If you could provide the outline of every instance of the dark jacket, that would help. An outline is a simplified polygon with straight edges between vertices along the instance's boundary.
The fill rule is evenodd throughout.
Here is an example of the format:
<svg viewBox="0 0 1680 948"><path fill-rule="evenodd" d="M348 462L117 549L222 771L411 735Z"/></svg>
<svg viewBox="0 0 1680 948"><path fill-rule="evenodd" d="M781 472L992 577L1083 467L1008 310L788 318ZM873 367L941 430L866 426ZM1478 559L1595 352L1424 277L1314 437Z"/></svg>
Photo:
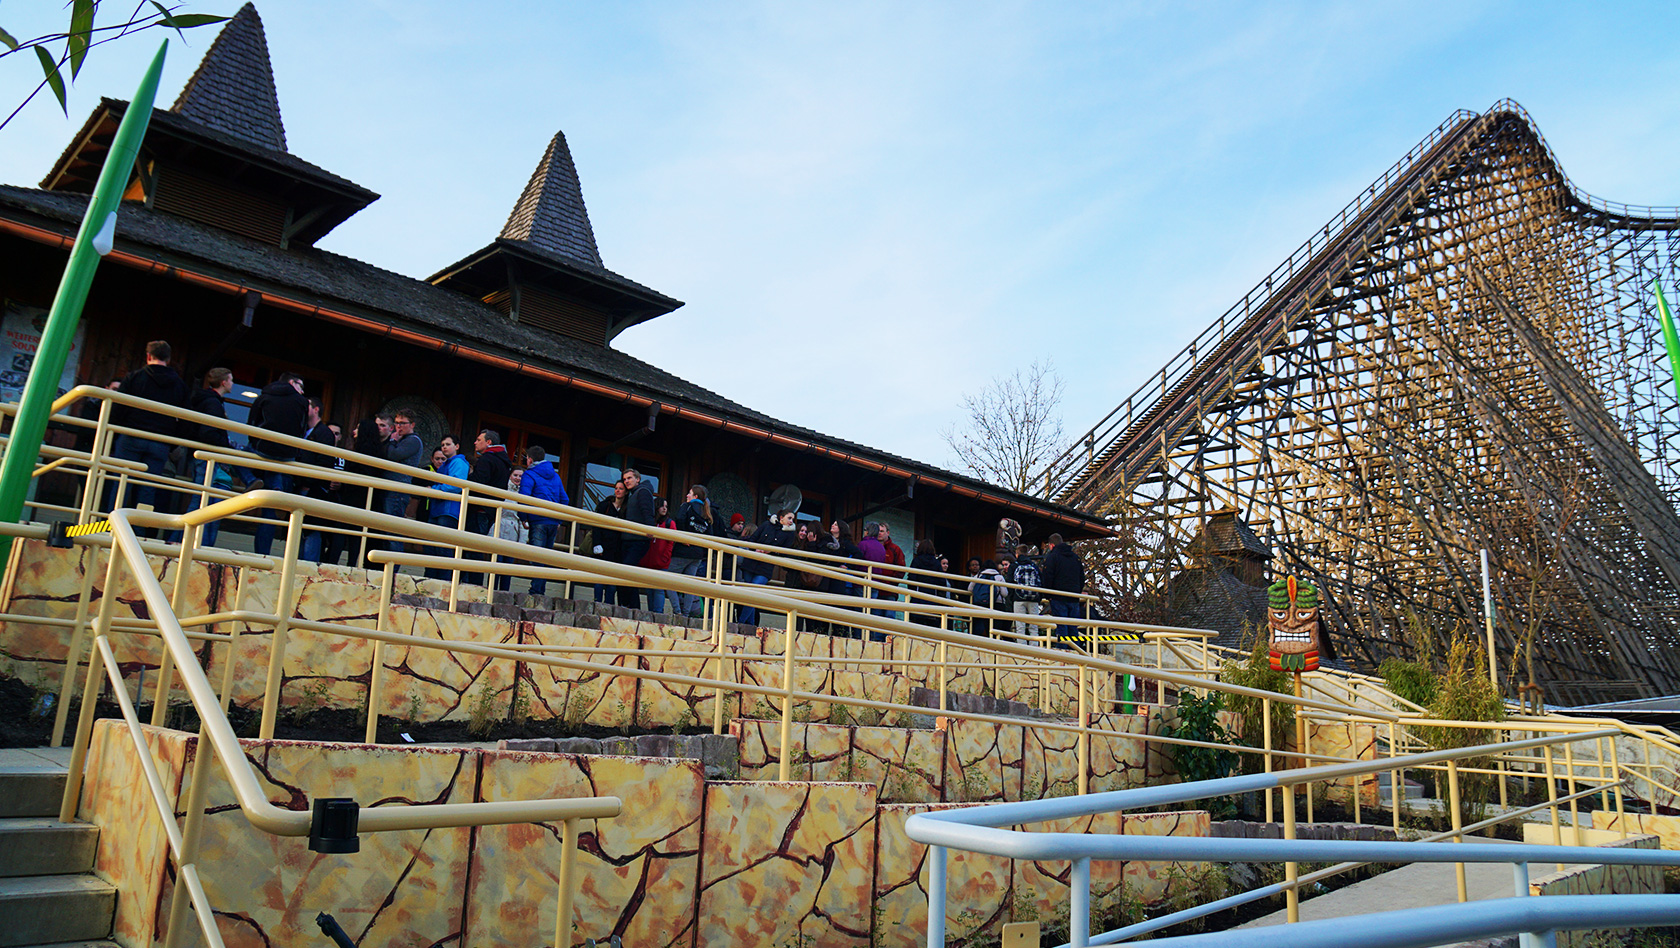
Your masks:
<svg viewBox="0 0 1680 948"><path fill-rule="evenodd" d="M777 520L770 520L760 525L750 539L750 544L773 553L792 546L797 536L797 529L785 530ZM770 564L742 557L738 561L737 575L744 577L770 576L774 567Z"/></svg>
<svg viewBox="0 0 1680 948"><path fill-rule="evenodd" d="M538 499L561 504L569 504L569 497L558 474L550 461L546 460L527 468L524 473L519 490L520 494ZM557 518L532 515L527 518L530 525L542 525L555 524L559 522Z"/></svg>
<svg viewBox="0 0 1680 948"><path fill-rule="evenodd" d="M474 459L468 479L473 483L501 490L506 489L513 464L503 445L491 445ZM496 514L495 509L475 503L469 510L469 529L482 534L488 534Z"/></svg>
<svg viewBox="0 0 1680 948"><path fill-rule="evenodd" d="M172 367L166 365L148 364L124 377L120 392L184 409L189 407L189 389L186 383ZM141 409L118 405L113 409L113 420L116 424L162 435L175 435L179 432L190 434L197 426L193 424L182 425L177 419Z"/></svg>
<svg viewBox="0 0 1680 948"><path fill-rule="evenodd" d="M620 562L623 554L624 534L620 531L597 526L592 528L593 544L602 548L600 557L611 562ZM606 496L595 508L595 513L622 519L624 513L614 507L612 496Z"/></svg>
<svg viewBox="0 0 1680 948"><path fill-rule="evenodd" d="M201 388L193 391L190 396L189 408L193 411L225 420L226 416L224 400L218 391L208 388ZM226 429L200 423L196 428L196 432L190 435L196 441L225 449L231 447L228 433Z"/></svg>
<svg viewBox="0 0 1680 948"><path fill-rule="evenodd" d="M276 381L264 387L253 403L249 415L249 425L280 434L301 438L305 430L308 401L290 382ZM262 439L252 438L252 447L268 457L284 460L295 460L298 456L298 448Z"/></svg>
<svg viewBox="0 0 1680 948"><path fill-rule="evenodd" d="M1042 586L1046 589L1074 593L1082 593L1085 583L1085 572L1080 559L1069 544L1063 543L1055 546L1044 556L1041 569ZM1065 601L1066 597L1053 597Z"/></svg>
<svg viewBox="0 0 1680 948"><path fill-rule="evenodd" d="M337 446L333 434L327 422L323 420L303 436L309 441L328 446ZM326 454L310 451L302 451L299 460L303 463L318 465L327 468L334 468L338 459ZM302 485L311 496L323 496L327 481L317 481L312 479Z"/></svg>
<svg viewBox="0 0 1680 948"><path fill-rule="evenodd" d="M672 517L678 530L710 535L712 526L715 522L715 515L713 521L707 521L704 513L706 502L699 500L687 500L677 508ZM673 558L699 558L704 556L704 548L694 545L677 543L672 550ZM690 530L690 523L697 524L705 523L709 529L702 531Z"/></svg>
<svg viewBox="0 0 1680 948"><path fill-rule="evenodd" d="M629 521L650 526L655 524L655 499L651 488L646 481L642 480L627 495L624 516Z"/></svg>

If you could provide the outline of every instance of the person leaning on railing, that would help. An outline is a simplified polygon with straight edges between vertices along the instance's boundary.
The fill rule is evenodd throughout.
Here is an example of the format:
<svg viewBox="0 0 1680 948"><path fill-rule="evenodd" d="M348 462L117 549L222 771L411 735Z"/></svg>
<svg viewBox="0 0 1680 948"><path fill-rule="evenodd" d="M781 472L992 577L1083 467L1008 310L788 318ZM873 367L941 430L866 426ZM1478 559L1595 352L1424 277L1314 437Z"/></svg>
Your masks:
<svg viewBox="0 0 1680 948"><path fill-rule="evenodd" d="M520 494L540 500L569 506L570 500L561 478L547 458L546 450L540 446L533 445L527 448L526 456L529 463L519 488ZM544 549L552 548L559 524L557 518L528 514L522 516L529 528L528 544ZM534 595L545 595L547 580L539 577L531 579L530 592Z"/></svg>
<svg viewBox="0 0 1680 948"><path fill-rule="evenodd" d="M673 518L677 530L702 535L713 535L716 531L716 521L708 500L708 491L704 485L696 484L690 488ZM678 543L673 546L670 570L692 577L698 577L705 565L706 553L704 548L694 545ZM703 598L678 592L676 605L679 613L694 618L701 618L703 614Z"/></svg>
<svg viewBox="0 0 1680 948"><path fill-rule="evenodd" d="M301 438L305 430L308 405L302 378L296 374L288 372L262 389L252 405L249 414L249 425L275 433ZM266 508L254 532L253 551L260 556L269 556L280 512ZM271 461L290 462L297 460L298 449L286 443L252 437L250 446L259 456ZM293 475L285 471L274 471L266 478L268 488L278 491L294 492Z"/></svg>
<svg viewBox="0 0 1680 948"><path fill-rule="evenodd" d="M438 450L442 456L442 462L436 472L450 478L469 479L471 471L470 465L460 452L460 441L455 434L446 434L441 438ZM460 501L433 499L428 508L428 520L431 524L455 529L460 524ZM437 567L429 567L424 571L427 578L450 579L451 570ZM461 488L449 484L438 483L430 485L432 489L453 494L461 494ZM448 551L440 547L429 547L427 551L436 556L450 555Z"/></svg>
<svg viewBox="0 0 1680 948"><path fill-rule="evenodd" d="M791 510L785 510L759 526L749 541L755 547L774 553L791 546L795 535L795 513ZM737 581L759 585L768 584L772 571L771 565L755 558L741 556L737 569ZM749 625L755 625L759 616L755 607L744 605L739 607L738 622Z"/></svg>

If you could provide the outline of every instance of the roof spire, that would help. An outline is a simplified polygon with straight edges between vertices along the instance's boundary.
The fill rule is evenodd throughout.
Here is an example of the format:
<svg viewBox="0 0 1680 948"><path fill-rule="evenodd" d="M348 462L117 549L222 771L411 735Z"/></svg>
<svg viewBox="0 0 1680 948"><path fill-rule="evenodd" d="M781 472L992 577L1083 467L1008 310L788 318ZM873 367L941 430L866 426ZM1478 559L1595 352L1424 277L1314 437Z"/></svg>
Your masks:
<svg viewBox="0 0 1680 948"><path fill-rule="evenodd" d="M227 23L170 110L195 120L211 129L272 150L286 152L287 146L263 24L253 4L248 2Z"/></svg>
<svg viewBox="0 0 1680 948"><path fill-rule="evenodd" d="M581 185L563 132L557 132L532 175L501 233L501 238L525 241L551 253L598 267L603 267L581 192Z"/></svg>

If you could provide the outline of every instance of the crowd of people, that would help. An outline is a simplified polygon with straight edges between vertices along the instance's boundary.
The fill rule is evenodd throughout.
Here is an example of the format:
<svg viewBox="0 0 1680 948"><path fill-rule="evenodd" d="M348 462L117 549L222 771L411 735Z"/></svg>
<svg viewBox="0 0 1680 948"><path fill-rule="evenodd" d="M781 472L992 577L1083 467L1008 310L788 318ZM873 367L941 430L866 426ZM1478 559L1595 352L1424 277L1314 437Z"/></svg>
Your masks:
<svg viewBox="0 0 1680 948"><path fill-rule="evenodd" d="M875 586L851 582L817 570L786 570L747 556L727 556L724 577L757 586L777 582L802 591L868 597L873 615L893 618L908 610L912 622L938 626L938 618L920 610L897 608L901 583L926 594L1025 615L1077 616L1086 578L1079 557L1058 533L1050 535L1041 554L1025 544L997 560L969 559L964 578L953 575L952 562L926 537L916 542L909 562L885 522L867 521L855 541L848 523L801 521L794 510L778 510L754 528L740 512L725 518L711 506L705 485L693 484L674 512L637 469L627 467L594 512L640 525L737 540L772 554L818 554L854 560ZM408 413L398 411L362 419L347 433L323 419L320 399L306 395L303 378L287 372L262 389L251 406L247 424L263 430L329 446L345 445L356 453L561 505L572 503L544 447L528 445L521 460L511 456L496 429L477 431L469 458L458 435L448 434L428 453ZM215 484L223 488L279 490L544 548L554 548L561 521L526 509L516 514L488 503L471 503L463 523L460 501L416 496L412 473L353 462L255 436L249 446L260 459L320 466L320 477L299 477L288 471L217 466ZM170 344L155 340L147 345L145 366L112 385L129 394L226 419L225 398L233 385L230 369L211 368L195 391L170 366ZM613 562L698 577L706 566L706 547L597 525L578 538L580 551ZM115 456L142 463L151 474L190 473L201 484L208 463L145 437L118 435L111 450ZM120 426L229 448L228 431L128 406L117 406L111 420ZM596 584L596 601L698 617L704 608L700 597L626 585ZM350 534L313 528L323 524L307 516L299 556L315 562L336 563L353 552ZM263 556L271 552L279 514L269 511L255 528L254 551ZM391 486L374 488L343 482L336 475L345 470L382 479ZM158 505L154 486L139 485L128 503ZM757 609L740 605L737 621L756 624ZM1036 625L1020 619L1013 630L1020 635L1042 634ZM990 635L993 621L980 616L969 631ZM460 486L424 481L433 491L461 494ZM844 635L848 629L807 622L810 629ZM217 523L204 528L203 543L215 544ZM546 579L532 578L531 593L546 594ZM429 566L427 577L448 579L449 570ZM463 573L464 583L483 584L483 573ZM511 579L503 573L491 581L505 591ZM948 574L943 578L908 573L906 568ZM1072 625L1057 625L1058 636L1073 635ZM198 495L190 495L186 510L197 508ZM427 547L428 554L447 555L445 548Z"/></svg>

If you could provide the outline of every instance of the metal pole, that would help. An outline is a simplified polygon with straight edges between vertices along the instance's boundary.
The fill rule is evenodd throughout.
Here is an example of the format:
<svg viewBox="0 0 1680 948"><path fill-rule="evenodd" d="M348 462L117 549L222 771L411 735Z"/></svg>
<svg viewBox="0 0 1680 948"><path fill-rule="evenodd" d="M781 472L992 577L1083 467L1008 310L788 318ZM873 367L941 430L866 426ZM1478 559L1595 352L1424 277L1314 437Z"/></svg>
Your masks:
<svg viewBox="0 0 1680 948"><path fill-rule="evenodd" d="M1070 948L1085 948L1089 945L1091 910L1090 887L1090 858L1081 858L1073 862L1070 889L1071 900L1070 909Z"/></svg>
<svg viewBox="0 0 1680 948"><path fill-rule="evenodd" d="M1285 863L1286 901L1286 916L1288 924L1299 922L1299 893L1296 884L1298 877L1298 863L1289 860ZM1295 840L1297 836L1295 790L1293 785L1286 784L1282 788L1282 798L1284 823L1283 832L1285 840Z"/></svg>
<svg viewBox="0 0 1680 948"><path fill-rule="evenodd" d="M73 688L81 650L85 637L93 583L93 575L98 566L99 548L90 546L82 548L86 557L74 621L64 668L62 672L50 743L50 747L62 746L66 726L70 695Z"/></svg>
<svg viewBox="0 0 1680 948"><path fill-rule="evenodd" d="M202 528L197 525L189 525L183 531L177 573L171 599L171 609L178 618L184 610L185 598L193 562L193 554ZM169 695L172 689L174 668L171 653L159 639L160 656L153 708L150 722L153 727L164 727L168 718Z"/></svg>
<svg viewBox="0 0 1680 948"><path fill-rule="evenodd" d="M1454 832L1454 841L1459 844L1464 842L1462 831L1462 817L1458 765L1456 760L1447 760L1449 791L1449 805L1451 822ZM1467 881L1464 862L1455 863L1458 901L1462 903L1468 901Z"/></svg>
<svg viewBox="0 0 1680 948"><path fill-rule="evenodd" d="M1078 718L1080 727L1078 749L1078 794L1083 795L1089 793L1090 749L1089 695L1087 666L1080 664L1078 675ZM1085 861L1086 871L1088 878L1089 865ZM1086 917L1088 925L1089 914L1087 910ZM1078 889L1076 885L1075 891L1077 899Z"/></svg>
<svg viewBox="0 0 1680 948"><path fill-rule="evenodd" d="M83 689L83 693L64 795L61 802L59 822L68 823L74 820L79 802L88 745L90 740L97 699L102 689L103 655L96 645L89 650L89 666ZM109 630L116 600L114 593L118 564L121 559L114 545L108 557L104 590L94 630L95 641Z"/></svg>
<svg viewBox="0 0 1680 948"><path fill-rule="evenodd" d="M243 623L235 622L229 624L229 637L223 671L220 698L220 709L225 713L229 702L233 684L240 632ZM240 567L234 602L234 611L242 611L245 603L249 573L248 568Z"/></svg>
<svg viewBox="0 0 1680 948"><path fill-rule="evenodd" d="M209 771L208 760L213 752L202 723L195 744L195 755L186 802L182 849L176 864L181 868L195 864L202 831ZM176 948L183 943L189 931L186 914L189 909L188 887L178 881L173 890L164 948Z"/></svg>
<svg viewBox="0 0 1680 948"><path fill-rule="evenodd" d="M1560 815L1557 803L1558 796L1554 773L1554 757L1552 745L1548 744L1543 747L1546 775L1546 782L1552 828L1553 844L1559 846L1563 845L1560 824ZM1557 871L1563 871L1563 866L1560 862L1557 866Z"/></svg>
<svg viewBox="0 0 1680 948"><path fill-rule="evenodd" d="M927 948L946 948L945 942L947 887L947 849L942 846L928 846L927 861L929 873L928 896Z"/></svg>
<svg viewBox="0 0 1680 948"><path fill-rule="evenodd" d="M574 892L576 887L575 874L575 858L577 846L576 818L564 820L562 824L562 855L558 883L559 895L554 945L558 948L570 948L572 941L572 932L575 927L573 905Z"/></svg>
<svg viewBox="0 0 1680 948"><path fill-rule="evenodd" d="M948 710L948 687L949 671L947 666L948 654L948 643L941 641L939 647L940 678L939 685L939 708L942 713ZM949 615L942 612L940 616L940 627L942 632L949 631Z"/></svg>
<svg viewBox="0 0 1680 948"><path fill-rule="evenodd" d="M367 715L364 737L364 743L377 744L377 729L383 673L383 641L378 639L374 642L367 700ZM395 564L388 561L383 568L377 626L382 632L393 628L392 604Z"/></svg>
<svg viewBox="0 0 1680 948"><path fill-rule="evenodd" d="M1263 766L1264 772L1269 774L1273 771L1272 738L1271 720L1272 716L1271 698L1262 698L1262 709L1264 744ZM1264 790L1266 822L1274 822L1274 812L1273 795L1271 789Z"/></svg>
<svg viewBox="0 0 1680 948"><path fill-rule="evenodd" d="M1484 619L1487 644L1488 674L1496 693L1501 693L1497 668L1497 655L1495 641L1495 609L1491 593L1491 576L1489 551L1484 547L1480 552L1484 606Z"/></svg>
<svg viewBox="0 0 1680 948"><path fill-rule="evenodd" d="M14 523L19 521L64 368L98 263L112 249L118 208L152 114L156 91L168 46L165 39L147 68L113 139L76 236L19 403L4 458L0 460L0 522ZM0 534L0 562L9 553L13 537Z"/></svg>
<svg viewBox="0 0 1680 948"><path fill-rule="evenodd" d="M791 719L793 702L794 646L792 629L796 621L796 613L790 612L788 616L789 629L784 632L784 651L782 712L780 726L780 745L779 780L785 782L791 779L790 743L791 737Z"/></svg>
<svg viewBox="0 0 1680 948"><path fill-rule="evenodd" d="M270 657L259 729L259 739L272 740L281 697L284 661L290 620L296 606L296 594L295 585L298 553L302 534L303 511L299 509L290 514L287 535L275 605L277 617L271 636Z"/></svg>

